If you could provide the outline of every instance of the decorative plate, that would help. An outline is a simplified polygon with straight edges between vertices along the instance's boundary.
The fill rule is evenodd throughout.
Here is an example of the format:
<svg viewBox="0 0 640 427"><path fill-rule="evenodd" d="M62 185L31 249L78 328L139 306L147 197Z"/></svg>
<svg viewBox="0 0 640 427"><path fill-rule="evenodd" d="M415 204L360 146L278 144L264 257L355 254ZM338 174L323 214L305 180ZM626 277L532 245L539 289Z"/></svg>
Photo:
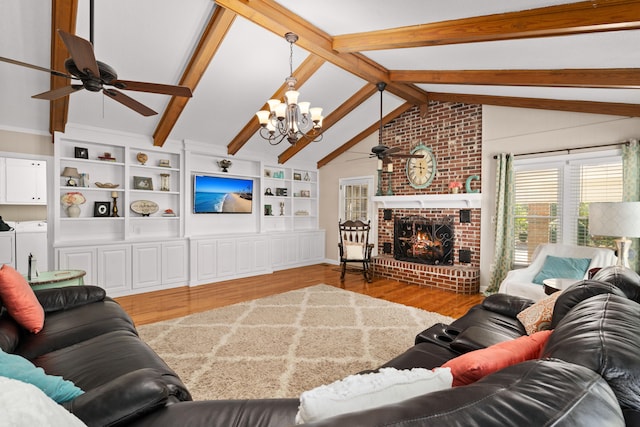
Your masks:
<svg viewBox="0 0 640 427"><path fill-rule="evenodd" d="M131 203L130 207L132 211L143 216L148 216L155 213L159 210L158 204L152 201L146 200L138 200Z"/></svg>
<svg viewBox="0 0 640 427"><path fill-rule="evenodd" d="M106 188L110 189L119 187L119 184L95 182L95 185L100 188Z"/></svg>

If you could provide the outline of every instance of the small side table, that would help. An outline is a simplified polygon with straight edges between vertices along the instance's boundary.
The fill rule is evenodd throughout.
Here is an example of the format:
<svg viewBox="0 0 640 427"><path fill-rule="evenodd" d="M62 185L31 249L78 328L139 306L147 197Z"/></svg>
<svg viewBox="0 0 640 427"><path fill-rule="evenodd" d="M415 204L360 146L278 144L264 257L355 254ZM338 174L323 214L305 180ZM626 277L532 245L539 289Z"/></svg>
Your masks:
<svg viewBox="0 0 640 427"><path fill-rule="evenodd" d="M550 278L548 279L544 279L543 282L544 290L546 295L550 295L556 292L561 291L567 288L573 284L582 280L580 279L556 278Z"/></svg>
<svg viewBox="0 0 640 427"><path fill-rule="evenodd" d="M37 277L32 277L28 282L34 290L71 286L85 285L83 278L87 273L83 270L59 270L57 271L52 271L40 272Z"/></svg>

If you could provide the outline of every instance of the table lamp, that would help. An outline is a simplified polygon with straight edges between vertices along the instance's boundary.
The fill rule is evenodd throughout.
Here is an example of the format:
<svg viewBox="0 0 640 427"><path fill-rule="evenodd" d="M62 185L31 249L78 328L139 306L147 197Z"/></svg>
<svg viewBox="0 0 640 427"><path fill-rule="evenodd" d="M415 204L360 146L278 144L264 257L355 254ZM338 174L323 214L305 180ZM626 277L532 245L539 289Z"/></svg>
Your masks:
<svg viewBox="0 0 640 427"><path fill-rule="evenodd" d="M65 167L62 173L61 172L61 176L68 178L67 184L65 185L70 186L74 186L74 187L78 185L76 179L82 178L77 169L78 168L72 167Z"/></svg>
<svg viewBox="0 0 640 427"><path fill-rule="evenodd" d="M591 235L619 237L615 240L617 249L618 266L629 267L628 254L632 241L627 238L636 238L640 237L640 202L595 202L589 204L589 231Z"/></svg>

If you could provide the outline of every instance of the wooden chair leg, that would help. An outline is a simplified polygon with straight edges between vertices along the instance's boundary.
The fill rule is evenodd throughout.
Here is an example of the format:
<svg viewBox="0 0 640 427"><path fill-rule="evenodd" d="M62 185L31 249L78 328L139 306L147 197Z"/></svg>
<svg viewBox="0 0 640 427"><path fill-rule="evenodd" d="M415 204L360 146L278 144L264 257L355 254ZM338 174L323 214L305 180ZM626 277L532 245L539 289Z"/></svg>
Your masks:
<svg viewBox="0 0 640 427"><path fill-rule="evenodd" d="M341 274L340 279L343 280L344 280L345 275L346 271L346 262L342 262Z"/></svg>

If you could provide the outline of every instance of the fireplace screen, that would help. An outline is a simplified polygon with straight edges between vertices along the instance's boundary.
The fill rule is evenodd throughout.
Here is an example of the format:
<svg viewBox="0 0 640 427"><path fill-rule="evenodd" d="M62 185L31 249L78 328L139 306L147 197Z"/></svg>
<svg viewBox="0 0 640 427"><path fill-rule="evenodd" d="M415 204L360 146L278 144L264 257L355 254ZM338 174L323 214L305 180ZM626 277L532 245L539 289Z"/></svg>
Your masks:
<svg viewBox="0 0 640 427"><path fill-rule="evenodd" d="M417 216L395 218L394 225L394 258L398 260L435 265L453 265L454 257L454 233L453 218L448 216L439 221L432 220Z"/></svg>

